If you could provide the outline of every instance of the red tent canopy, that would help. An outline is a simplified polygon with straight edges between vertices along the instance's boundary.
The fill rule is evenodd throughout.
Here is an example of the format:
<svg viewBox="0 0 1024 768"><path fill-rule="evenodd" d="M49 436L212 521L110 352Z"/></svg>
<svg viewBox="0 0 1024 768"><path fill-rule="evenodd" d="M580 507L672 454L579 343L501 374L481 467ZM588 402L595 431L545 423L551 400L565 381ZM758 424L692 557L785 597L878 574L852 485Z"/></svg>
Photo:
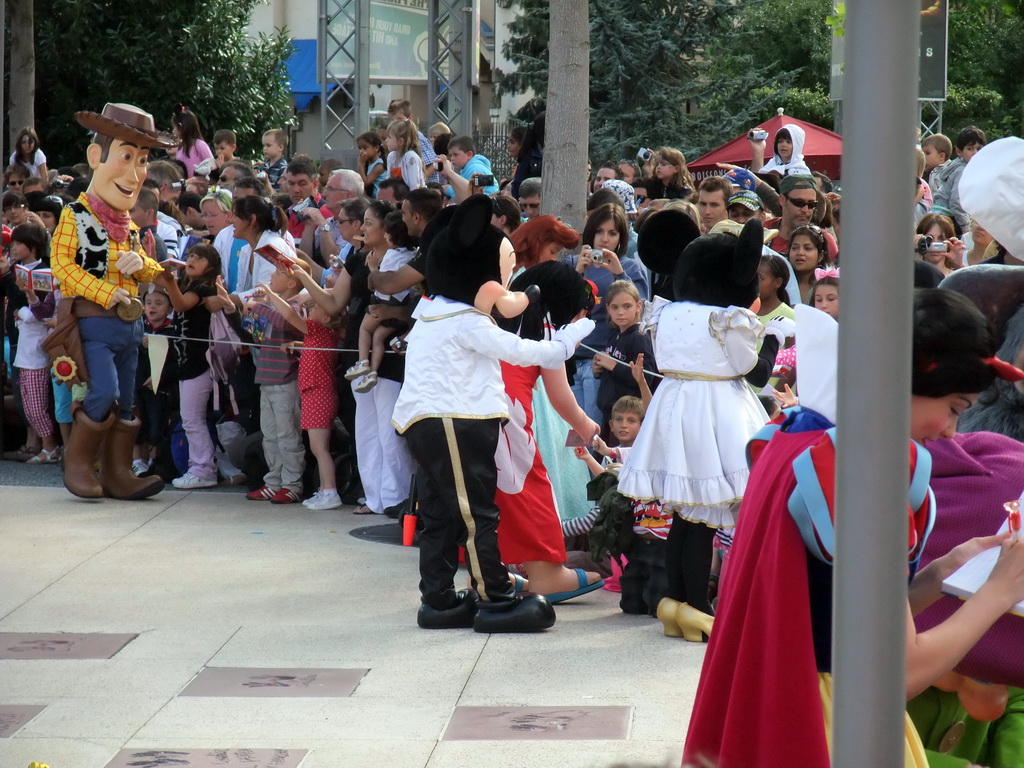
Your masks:
<svg viewBox="0 0 1024 768"><path fill-rule="evenodd" d="M778 115L756 127L768 131L765 162L770 161L775 134L785 124L793 124L802 128L806 134L804 149L805 160L810 170L822 172L834 180L839 179L842 148L842 139L840 135L815 125L783 115ZM727 163L748 168L753 156L745 133L686 165L697 182L706 176L723 174L724 170L717 168L716 163ZM750 168L755 172L760 169Z"/></svg>

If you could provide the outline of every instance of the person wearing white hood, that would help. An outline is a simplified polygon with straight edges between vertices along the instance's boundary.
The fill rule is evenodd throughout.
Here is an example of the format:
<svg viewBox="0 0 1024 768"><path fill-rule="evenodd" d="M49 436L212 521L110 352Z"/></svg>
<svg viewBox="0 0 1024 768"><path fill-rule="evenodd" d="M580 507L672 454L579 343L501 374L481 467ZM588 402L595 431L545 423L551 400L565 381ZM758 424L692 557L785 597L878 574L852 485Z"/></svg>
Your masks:
<svg viewBox="0 0 1024 768"><path fill-rule="evenodd" d="M785 124L776 132L773 148L773 157L765 165L764 158L766 143L764 139L756 140L751 137L750 142L752 153L751 169L760 169L756 172L763 173L774 172L784 176L792 174L812 175L804 160L803 150L806 139L805 130L794 124Z"/></svg>

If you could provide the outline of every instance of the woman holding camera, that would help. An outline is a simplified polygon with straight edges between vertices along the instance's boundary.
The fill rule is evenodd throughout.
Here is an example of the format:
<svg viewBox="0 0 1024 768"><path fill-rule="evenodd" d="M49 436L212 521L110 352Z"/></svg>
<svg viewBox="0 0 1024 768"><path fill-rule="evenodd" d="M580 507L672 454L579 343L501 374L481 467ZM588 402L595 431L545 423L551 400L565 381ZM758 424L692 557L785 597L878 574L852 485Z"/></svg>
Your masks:
<svg viewBox="0 0 1024 768"><path fill-rule="evenodd" d="M963 243L956 237L952 219L941 213L927 213L920 221L916 229L916 233L925 237L918 240L918 251L923 261L930 263L947 276L954 270L963 266L963 254L966 249Z"/></svg>

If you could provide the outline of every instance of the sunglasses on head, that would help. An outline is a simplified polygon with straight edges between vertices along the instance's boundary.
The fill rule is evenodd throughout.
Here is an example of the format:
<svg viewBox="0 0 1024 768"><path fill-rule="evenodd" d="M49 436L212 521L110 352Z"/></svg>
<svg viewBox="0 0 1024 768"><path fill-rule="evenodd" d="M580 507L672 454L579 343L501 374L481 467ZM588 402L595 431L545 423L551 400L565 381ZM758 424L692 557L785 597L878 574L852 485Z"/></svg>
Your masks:
<svg viewBox="0 0 1024 768"><path fill-rule="evenodd" d="M787 195L786 200L795 207L802 208L811 209L815 208L817 204L817 200L802 200L790 198Z"/></svg>

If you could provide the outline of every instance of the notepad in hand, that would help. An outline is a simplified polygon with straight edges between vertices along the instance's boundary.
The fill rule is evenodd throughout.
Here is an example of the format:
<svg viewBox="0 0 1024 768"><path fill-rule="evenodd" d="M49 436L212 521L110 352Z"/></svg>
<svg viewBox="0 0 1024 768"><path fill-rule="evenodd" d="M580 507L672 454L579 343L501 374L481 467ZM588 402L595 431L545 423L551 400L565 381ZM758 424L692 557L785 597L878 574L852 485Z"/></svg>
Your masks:
<svg viewBox="0 0 1024 768"><path fill-rule="evenodd" d="M942 591L946 594L965 600L975 594L988 579L999 557L1000 547L996 546L984 551L972 558L942 582ZM1024 600L1009 609L1009 613L1024 617ZM997 533L1006 533L1009 525L1005 522Z"/></svg>

